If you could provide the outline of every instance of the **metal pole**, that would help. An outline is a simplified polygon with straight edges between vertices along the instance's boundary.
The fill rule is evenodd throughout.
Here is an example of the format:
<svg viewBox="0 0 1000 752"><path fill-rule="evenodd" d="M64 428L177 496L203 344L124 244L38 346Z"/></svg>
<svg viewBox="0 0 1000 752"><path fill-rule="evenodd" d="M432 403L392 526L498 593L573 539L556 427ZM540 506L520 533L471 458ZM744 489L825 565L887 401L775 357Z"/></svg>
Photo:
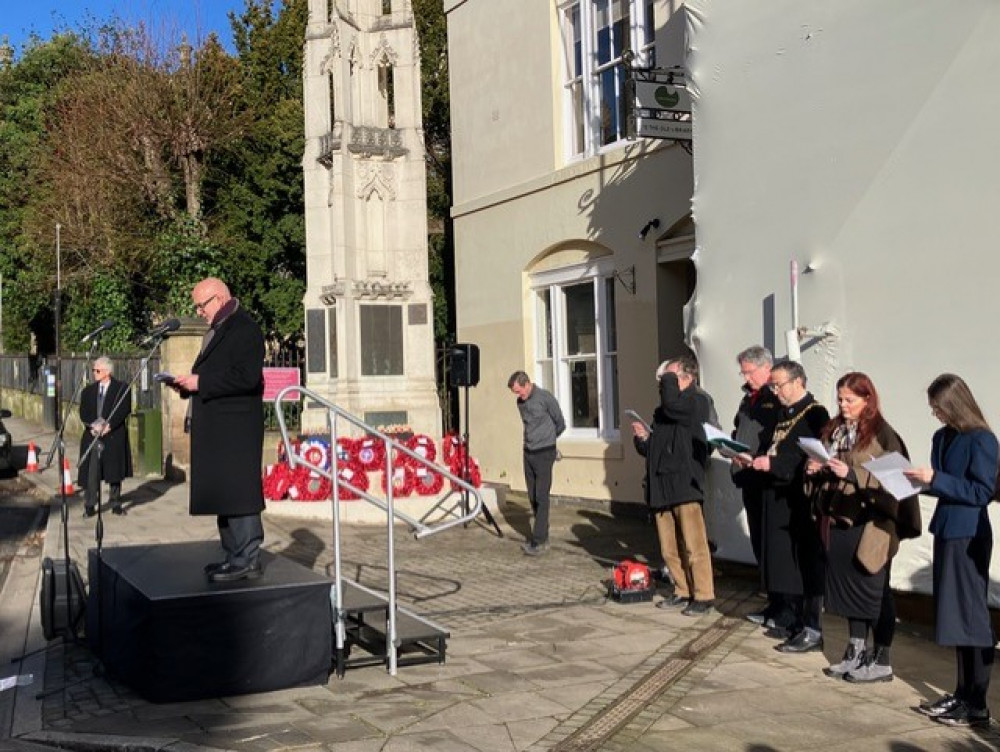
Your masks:
<svg viewBox="0 0 1000 752"><path fill-rule="evenodd" d="M55 342L56 370L54 384L55 410L55 430L59 435L61 427L61 408L60 404L61 394L61 373L62 367L61 352L61 226L58 222L55 226L56 234L56 260L57 264L56 275L56 292L54 304L54 312L55 320L54 324Z"/></svg>
<svg viewBox="0 0 1000 752"><path fill-rule="evenodd" d="M393 676L397 675L397 607L396 574L394 547L394 488L393 449L387 438L384 440L386 469L387 514L388 522L387 538L388 554L388 588L389 608L387 616L386 648L389 674Z"/></svg>
<svg viewBox="0 0 1000 752"><path fill-rule="evenodd" d="M342 552L339 485L338 480L337 438L339 434L338 415L330 408L327 412L328 427L331 439L331 444L333 541L334 545L334 609L335 643L338 664L337 669L341 679L346 668L346 631L342 568Z"/></svg>
<svg viewBox="0 0 1000 752"><path fill-rule="evenodd" d="M798 263L794 258L790 263L791 304L792 322L792 328L797 332L799 325L798 279L799 275Z"/></svg>

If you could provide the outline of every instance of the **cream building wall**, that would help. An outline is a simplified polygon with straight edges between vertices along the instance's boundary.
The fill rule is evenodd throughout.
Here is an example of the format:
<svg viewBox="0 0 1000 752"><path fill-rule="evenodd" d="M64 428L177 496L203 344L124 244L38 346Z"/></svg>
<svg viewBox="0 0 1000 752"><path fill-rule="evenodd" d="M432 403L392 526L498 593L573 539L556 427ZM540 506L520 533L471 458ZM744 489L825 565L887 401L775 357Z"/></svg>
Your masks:
<svg viewBox="0 0 1000 752"><path fill-rule="evenodd" d="M1000 429L1000 360L996 355L1000 182L1000 152L993 141L1000 128L1000 102L995 94L996 71L1000 65L1000 5L990 0L958 0L945 6L933 0L848 1L831 5L820 0L777 0L764 4L729 4L692 0L690 74L695 93L694 120L699 279L693 335L721 414L732 415L739 393L733 353L753 342L773 343L779 356L786 355L784 332L793 327L789 263L799 263L799 324L827 337L802 336L802 358L815 396L833 410L835 380L850 369L867 372L879 389L884 415L906 442L915 462L927 465L932 433L941 426L928 408L925 389L942 372L958 373L968 382L994 430ZM931 590L932 537L904 542L893 566L894 587ZM716 498L720 551L730 553L741 544L738 502L731 496ZM993 557L991 603L1000 605L1000 559ZM933 512L934 498L921 497L925 530ZM1000 504L988 505L995 531L1000 525Z"/></svg>
<svg viewBox="0 0 1000 752"><path fill-rule="evenodd" d="M661 356L657 328L664 302L658 298L657 237L689 215L692 188L690 156L676 144L626 140L582 157L568 157L563 94L563 51L557 4L514 0L454 0L445 2L448 23L451 82L458 341L478 344L481 349L481 381L470 393L471 453L480 460L484 478L523 489L520 419L506 381L513 370L524 369L550 390L535 367L537 313L531 281L540 273L557 273L589 262L620 273L622 281L613 280L618 354L617 411L629 407L650 415L657 399L653 374ZM555 495L641 503L642 462L633 449L629 427L620 432L606 427L600 436L574 437L572 428L558 443L563 459L555 466L553 491ZM681 62L683 53L678 27L669 25L668 3L656 3L657 57ZM661 229L640 240L637 232L652 218L659 219ZM685 299L669 301L679 319Z"/></svg>

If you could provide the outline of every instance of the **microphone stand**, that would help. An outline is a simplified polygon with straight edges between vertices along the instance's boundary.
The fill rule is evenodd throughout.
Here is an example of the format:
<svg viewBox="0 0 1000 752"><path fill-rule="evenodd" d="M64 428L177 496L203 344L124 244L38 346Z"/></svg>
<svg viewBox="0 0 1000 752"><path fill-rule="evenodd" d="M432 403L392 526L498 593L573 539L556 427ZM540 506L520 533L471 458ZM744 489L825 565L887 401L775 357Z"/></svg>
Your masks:
<svg viewBox="0 0 1000 752"><path fill-rule="evenodd" d="M101 589L103 536L104 529L101 503L96 503L97 517L95 524L96 562L96 580L90 583L90 593L96 604L96 652L98 659L93 668L92 677L98 677L104 673L101 661L103 657L103 594ZM108 413L109 417L114 416L125 400L131 397L133 387L153 354L161 345L166 333L156 336L152 346L142 359L140 366L120 393ZM91 474L100 471L100 460L103 449L103 439L98 435L79 459L77 467L82 467L87 460L91 462L88 473L88 487L94 482ZM89 680L91 677L84 677L66 684L37 694L35 699L41 699ZM65 544L68 552L68 527L64 527ZM69 565L67 552L67 584L69 581ZM65 503L63 521L66 526ZM101 480L98 476L96 483L100 484ZM96 447L96 454L90 455ZM121 430L128 430L126 425Z"/></svg>
<svg viewBox="0 0 1000 752"><path fill-rule="evenodd" d="M57 431L45 470L51 465L53 451L58 451L59 476L60 520L62 543L65 557L64 562L64 579L66 590L66 606L67 624L62 636L65 642L68 633L74 643L79 644L78 627L76 623L79 617L74 606L75 595L71 573L72 564L69 537L69 502L62 476L65 466L65 437L66 419L73 405L77 404L96 352L99 340L95 338L92 342L86 358L85 368L70 400L66 405L64 416L62 407L57 400L55 413L57 424ZM53 692L46 692L36 695L37 700ZM32 654L28 652L21 659ZM49 645L40 650L47 650Z"/></svg>

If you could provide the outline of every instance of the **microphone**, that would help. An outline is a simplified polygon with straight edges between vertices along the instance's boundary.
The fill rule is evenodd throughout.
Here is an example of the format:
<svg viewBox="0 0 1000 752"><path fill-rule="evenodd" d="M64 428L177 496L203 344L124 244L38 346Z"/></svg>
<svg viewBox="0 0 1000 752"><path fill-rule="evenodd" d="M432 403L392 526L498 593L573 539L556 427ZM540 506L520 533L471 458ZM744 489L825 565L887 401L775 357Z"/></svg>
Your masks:
<svg viewBox="0 0 1000 752"><path fill-rule="evenodd" d="M86 343L108 330L112 329L115 325L115 321L109 319L105 321L97 328L84 336L80 341L81 344Z"/></svg>
<svg viewBox="0 0 1000 752"><path fill-rule="evenodd" d="M163 322L149 333L139 345L145 345L155 340L161 339L170 333L175 331L180 328L181 324L178 319L174 318Z"/></svg>

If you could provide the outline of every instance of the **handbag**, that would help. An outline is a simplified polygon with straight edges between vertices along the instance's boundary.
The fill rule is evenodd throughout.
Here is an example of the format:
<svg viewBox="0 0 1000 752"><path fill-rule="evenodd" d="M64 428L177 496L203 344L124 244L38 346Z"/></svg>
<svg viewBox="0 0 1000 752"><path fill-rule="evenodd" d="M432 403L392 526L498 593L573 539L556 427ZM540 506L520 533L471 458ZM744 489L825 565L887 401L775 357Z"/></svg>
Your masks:
<svg viewBox="0 0 1000 752"><path fill-rule="evenodd" d="M892 533L892 522L887 520L872 520L865 523L855 556L858 562L866 572L873 575L882 570L898 548L898 541L894 542L894 537Z"/></svg>

